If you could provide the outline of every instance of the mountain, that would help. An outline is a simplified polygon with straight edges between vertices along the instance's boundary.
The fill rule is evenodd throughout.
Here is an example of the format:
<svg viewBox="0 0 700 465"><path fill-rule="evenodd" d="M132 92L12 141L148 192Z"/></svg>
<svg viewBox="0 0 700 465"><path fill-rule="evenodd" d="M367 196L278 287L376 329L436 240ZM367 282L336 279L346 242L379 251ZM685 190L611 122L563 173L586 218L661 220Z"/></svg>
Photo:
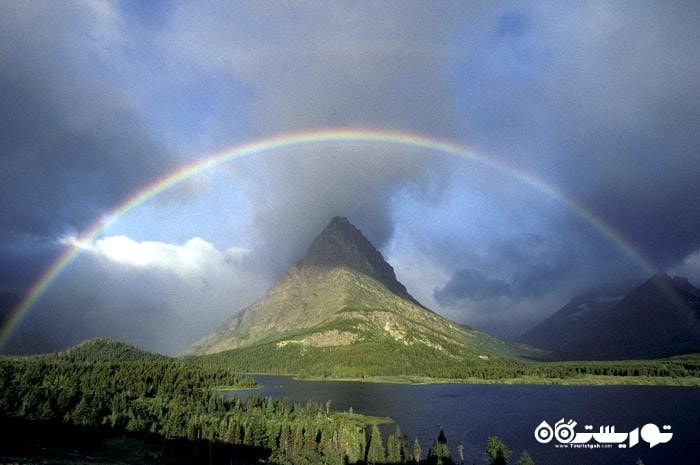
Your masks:
<svg viewBox="0 0 700 465"><path fill-rule="evenodd" d="M466 361L482 361L492 356L522 355L541 356L543 352L507 342L469 328L462 327L423 307L397 279L393 269L362 233L345 218L335 217L312 243L305 257L291 267L287 272L261 299L231 318L215 331L194 344L187 353L192 355L213 354L236 349L227 355L240 369L252 371L298 371L295 367L344 367L348 370L365 369L369 364L378 363L375 372L381 372L401 360L425 358L454 365Z"/></svg>
<svg viewBox="0 0 700 465"><path fill-rule="evenodd" d="M76 345L61 351L46 355L43 357L49 357L71 362L86 362L90 363L99 362L147 361L167 360L168 357L141 349L130 344L109 338L96 338L81 342Z"/></svg>
<svg viewBox="0 0 700 465"><path fill-rule="evenodd" d="M575 297L558 311L519 337L517 340L540 347L545 347L558 353L566 352L567 347L574 341L586 341L590 334L595 333L599 326L601 316L619 304L635 285L630 283L620 284L596 288Z"/></svg>
<svg viewBox="0 0 700 465"><path fill-rule="evenodd" d="M518 341L553 351L568 359L612 359L655 358L700 351L700 290L695 288L686 278L655 275L641 285L625 290L610 288L603 292L592 292L577 297L557 312L521 336Z"/></svg>
<svg viewBox="0 0 700 465"><path fill-rule="evenodd" d="M335 217L318 237L314 240L305 257L299 265L305 269L330 269L340 267L345 267L375 279L393 293L415 304L420 305L407 291L404 285L397 280L394 270L384 259L382 255L361 232L344 217Z"/></svg>

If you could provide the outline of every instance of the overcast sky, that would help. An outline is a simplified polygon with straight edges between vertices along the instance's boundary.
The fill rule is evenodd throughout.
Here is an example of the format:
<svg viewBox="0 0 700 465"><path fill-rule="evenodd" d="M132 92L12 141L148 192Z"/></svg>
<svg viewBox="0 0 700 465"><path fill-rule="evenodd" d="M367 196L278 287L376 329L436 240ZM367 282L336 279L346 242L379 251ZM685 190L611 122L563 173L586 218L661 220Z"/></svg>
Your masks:
<svg viewBox="0 0 700 465"><path fill-rule="evenodd" d="M575 200L612 227L641 256L662 271L683 275L700 286L700 28L699 2L486 2L147 1L19 1L0 1L0 291L5 314L74 238L132 193L181 165L231 146L289 132L349 127L410 132L452 142L538 179ZM465 159L384 144L335 144L280 150L234 161L188 180L121 217L90 244L30 310L4 351L41 351L97 336L114 336L160 352L176 353L258 298L298 258L333 215L348 216L384 254L414 297L444 316L503 337L515 337L583 291L610 281L647 278L650 273L595 227L558 200L505 173Z"/></svg>

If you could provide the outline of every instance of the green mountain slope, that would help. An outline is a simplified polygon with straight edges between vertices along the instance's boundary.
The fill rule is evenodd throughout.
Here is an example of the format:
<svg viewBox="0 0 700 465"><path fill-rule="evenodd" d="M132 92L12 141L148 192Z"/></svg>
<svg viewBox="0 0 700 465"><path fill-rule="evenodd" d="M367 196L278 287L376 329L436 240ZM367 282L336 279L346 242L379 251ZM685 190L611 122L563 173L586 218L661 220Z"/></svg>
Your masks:
<svg viewBox="0 0 700 465"><path fill-rule="evenodd" d="M301 371L317 374L332 372L346 375L416 374L429 375L438 367L493 363L493 358L515 356L542 357L544 353L523 345L512 344L478 331L458 325L438 315L419 304L396 278L392 268L362 234L344 218L335 218L313 243L304 259L293 266L260 300L226 322L218 329L193 345L187 353L195 355L226 353L217 357L245 371L297 373Z"/></svg>
<svg viewBox="0 0 700 465"><path fill-rule="evenodd" d="M76 345L64 350L42 356L59 359L68 362L86 362L90 363L99 362L149 361L166 360L168 357L141 349L130 344L109 338L96 338L84 341Z"/></svg>

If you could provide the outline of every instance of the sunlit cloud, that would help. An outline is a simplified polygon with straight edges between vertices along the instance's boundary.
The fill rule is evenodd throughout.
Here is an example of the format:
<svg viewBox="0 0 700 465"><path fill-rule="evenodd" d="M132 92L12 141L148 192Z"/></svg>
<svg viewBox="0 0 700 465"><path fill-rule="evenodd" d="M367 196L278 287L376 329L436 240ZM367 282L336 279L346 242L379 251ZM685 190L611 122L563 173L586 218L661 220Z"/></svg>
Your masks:
<svg viewBox="0 0 700 465"><path fill-rule="evenodd" d="M107 236L88 243L81 243L82 252L70 268L58 281L38 306L37 312L44 316L34 324L41 326L64 328L66 341L106 335L131 340L138 340L143 346L171 353L177 353L232 315L260 297L270 284L251 264L250 251L236 246L223 250L200 238L192 238L181 244L152 241L137 241L125 236ZM65 244L76 244L75 238L67 237L61 241Z"/></svg>

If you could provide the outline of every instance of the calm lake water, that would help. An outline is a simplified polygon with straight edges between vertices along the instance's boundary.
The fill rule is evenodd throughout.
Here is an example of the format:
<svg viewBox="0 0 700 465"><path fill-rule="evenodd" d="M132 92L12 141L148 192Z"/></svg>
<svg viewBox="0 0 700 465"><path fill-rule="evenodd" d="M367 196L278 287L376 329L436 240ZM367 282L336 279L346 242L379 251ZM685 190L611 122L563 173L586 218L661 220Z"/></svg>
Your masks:
<svg viewBox="0 0 700 465"><path fill-rule="evenodd" d="M700 452L700 388L608 386L530 386L449 384L411 385L346 382L302 381L280 376L255 376L264 387L250 391L238 391L230 393L244 398L251 394L278 398L287 397L293 401L304 402L312 400L322 403L331 400L333 409L346 410L352 406L355 412L393 418L408 435L411 446L417 436L425 455L442 425L446 434L453 457L457 458L456 446L460 442L464 443L466 464L485 464L484 446L489 435L497 435L515 452L510 463L515 463L521 450L527 450L538 465L633 465L640 456L646 465L681 463L697 463ZM576 433L584 432L584 425L592 425L595 433L604 425L615 426L615 431L627 433L648 423L671 426L672 440L651 448L645 440L630 448L621 449L616 445L608 449L564 449L555 447L557 440L542 445L534 439L534 431L544 419L552 426L561 419L577 421ZM394 424L384 428L384 436L394 429Z"/></svg>

